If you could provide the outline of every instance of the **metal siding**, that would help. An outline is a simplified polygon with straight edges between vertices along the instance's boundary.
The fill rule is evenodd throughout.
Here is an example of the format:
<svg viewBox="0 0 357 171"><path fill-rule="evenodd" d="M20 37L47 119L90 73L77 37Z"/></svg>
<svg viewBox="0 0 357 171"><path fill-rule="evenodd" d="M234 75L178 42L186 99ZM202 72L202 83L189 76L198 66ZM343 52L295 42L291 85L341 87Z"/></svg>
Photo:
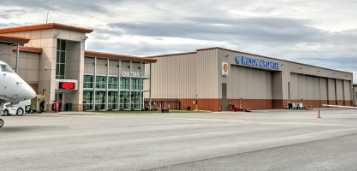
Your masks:
<svg viewBox="0 0 357 171"><path fill-rule="evenodd" d="M315 77L298 74L292 73L290 79L290 83L291 91L290 89L291 94L291 98L289 99L296 100L302 100L300 99L307 100L327 100L327 84L326 79Z"/></svg>
<svg viewBox="0 0 357 171"><path fill-rule="evenodd" d="M248 68L236 66L232 66L231 69L231 74L230 78L228 82L228 98L233 99L241 99L239 98L248 99L272 99L272 77L270 72L266 71Z"/></svg>
<svg viewBox="0 0 357 171"><path fill-rule="evenodd" d="M197 77L196 75L197 81L197 92L198 98L209 99L215 99L220 98L219 93L220 90L219 85L220 84L219 79L220 76L218 70L218 57L217 52L214 48L213 50L210 50L198 51L197 64Z"/></svg>
<svg viewBox="0 0 357 171"><path fill-rule="evenodd" d="M351 85L352 85L350 81L346 81L345 79L344 84L344 88L345 100L352 100L351 93L352 88L351 90Z"/></svg>
<svg viewBox="0 0 357 171"><path fill-rule="evenodd" d="M343 84L342 80L336 80L336 84L337 96L337 100L344 100L343 94L344 96L343 88Z"/></svg>
<svg viewBox="0 0 357 171"><path fill-rule="evenodd" d="M336 100L336 96L335 85L335 80L333 79L328 79L328 90L329 98L328 100L332 101Z"/></svg>
<svg viewBox="0 0 357 171"><path fill-rule="evenodd" d="M323 100L328 100L327 97L327 90L328 92L327 85L327 79L325 78L320 78L320 99Z"/></svg>
<svg viewBox="0 0 357 171"><path fill-rule="evenodd" d="M191 98L195 98L196 90L196 79L197 71L196 60L197 56L194 54L190 54L186 55L182 55L163 57L159 57L157 63L152 63L152 98L168 98L175 99L180 98L184 99Z"/></svg>

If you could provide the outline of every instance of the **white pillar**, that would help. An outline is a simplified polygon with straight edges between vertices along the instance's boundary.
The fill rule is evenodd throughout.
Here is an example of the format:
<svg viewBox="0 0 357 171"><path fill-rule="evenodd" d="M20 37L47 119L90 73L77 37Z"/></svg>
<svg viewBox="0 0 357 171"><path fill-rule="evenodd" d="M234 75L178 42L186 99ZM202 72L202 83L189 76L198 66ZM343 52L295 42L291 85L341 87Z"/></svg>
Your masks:
<svg viewBox="0 0 357 171"><path fill-rule="evenodd" d="M108 57L107 59L107 64L106 68L107 66L106 77L106 97L105 110L108 110L109 106L109 100L108 102L109 98L108 96L109 94L109 84L108 86L109 82L109 68L110 62Z"/></svg>
<svg viewBox="0 0 357 171"><path fill-rule="evenodd" d="M149 66L150 67L149 74L149 109L151 112L152 108L152 63L150 63Z"/></svg>
<svg viewBox="0 0 357 171"><path fill-rule="evenodd" d="M96 79L97 71L97 58L94 58L94 74L93 78L94 76L93 83L93 105L92 109L95 111L96 110L95 105L96 107L96 81L97 77Z"/></svg>
<svg viewBox="0 0 357 171"><path fill-rule="evenodd" d="M122 109L120 107L121 100L120 98L121 92L121 65L122 65L120 60L118 60L118 67L119 65L118 70L118 110Z"/></svg>
<svg viewBox="0 0 357 171"><path fill-rule="evenodd" d="M132 110L132 101L131 97L132 91L132 61L130 61L129 64L130 68L129 69L129 109Z"/></svg>

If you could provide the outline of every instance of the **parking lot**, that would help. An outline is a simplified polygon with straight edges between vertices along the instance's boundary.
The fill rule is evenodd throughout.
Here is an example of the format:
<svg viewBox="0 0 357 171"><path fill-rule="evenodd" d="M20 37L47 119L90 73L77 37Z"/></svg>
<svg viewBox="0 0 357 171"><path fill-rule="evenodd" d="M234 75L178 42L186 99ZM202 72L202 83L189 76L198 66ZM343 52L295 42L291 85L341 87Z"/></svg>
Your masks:
<svg viewBox="0 0 357 171"><path fill-rule="evenodd" d="M316 119L317 111L288 111L272 110L247 113L183 113L153 114L133 113L129 114L93 113L77 113L43 114L19 117L2 117L6 122L6 127L0 130L0 156L1 170L196 170L200 169L209 170L283 170L287 169L294 170L294 165L284 168L290 156L297 163L296 170L303 168L314 170L319 169L328 170L357 168L357 164L353 160L349 163L342 156L357 158L354 146L348 145L348 138L354 140L357 133L357 111L351 110L322 110L322 119ZM337 155L339 143L344 150L355 152L348 155ZM303 157L296 158L304 152L314 152L310 157L310 161ZM335 156L337 161L332 158L325 158L324 152L330 152L329 156ZM314 158L318 155L322 158ZM330 162L336 162L333 166ZM322 143L318 145L312 143ZM329 147L335 149L325 149Z"/></svg>

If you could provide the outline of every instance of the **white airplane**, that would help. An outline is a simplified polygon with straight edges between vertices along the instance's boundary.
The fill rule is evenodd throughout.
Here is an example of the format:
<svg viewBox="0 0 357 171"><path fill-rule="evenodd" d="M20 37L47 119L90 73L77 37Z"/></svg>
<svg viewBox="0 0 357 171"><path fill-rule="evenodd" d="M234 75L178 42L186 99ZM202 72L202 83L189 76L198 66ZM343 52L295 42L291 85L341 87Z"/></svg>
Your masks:
<svg viewBox="0 0 357 171"><path fill-rule="evenodd" d="M35 92L30 85L25 82L19 75L15 73L9 65L4 62L0 61L0 113L1 111L1 114L5 104L17 104L21 102L21 101L28 100L32 99L36 97L36 93ZM0 128L4 126L4 120L0 118Z"/></svg>

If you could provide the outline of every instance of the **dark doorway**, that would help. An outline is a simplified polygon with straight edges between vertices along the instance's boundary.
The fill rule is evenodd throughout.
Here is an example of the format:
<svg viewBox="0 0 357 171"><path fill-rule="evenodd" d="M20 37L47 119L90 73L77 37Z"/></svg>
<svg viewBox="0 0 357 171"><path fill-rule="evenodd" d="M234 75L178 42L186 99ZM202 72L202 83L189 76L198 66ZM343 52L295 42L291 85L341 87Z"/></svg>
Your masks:
<svg viewBox="0 0 357 171"><path fill-rule="evenodd" d="M56 93L55 102L57 102L58 103L59 111L63 111L63 93L57 92Z"/></svg>
<svg viewBox="0 0 357 171"><path fill-rule="evenodd" d="M222 83L222 94L221 105L222 111L228 111L229 109L229 102L227 98L227 85L226 83Z"/></svg>

